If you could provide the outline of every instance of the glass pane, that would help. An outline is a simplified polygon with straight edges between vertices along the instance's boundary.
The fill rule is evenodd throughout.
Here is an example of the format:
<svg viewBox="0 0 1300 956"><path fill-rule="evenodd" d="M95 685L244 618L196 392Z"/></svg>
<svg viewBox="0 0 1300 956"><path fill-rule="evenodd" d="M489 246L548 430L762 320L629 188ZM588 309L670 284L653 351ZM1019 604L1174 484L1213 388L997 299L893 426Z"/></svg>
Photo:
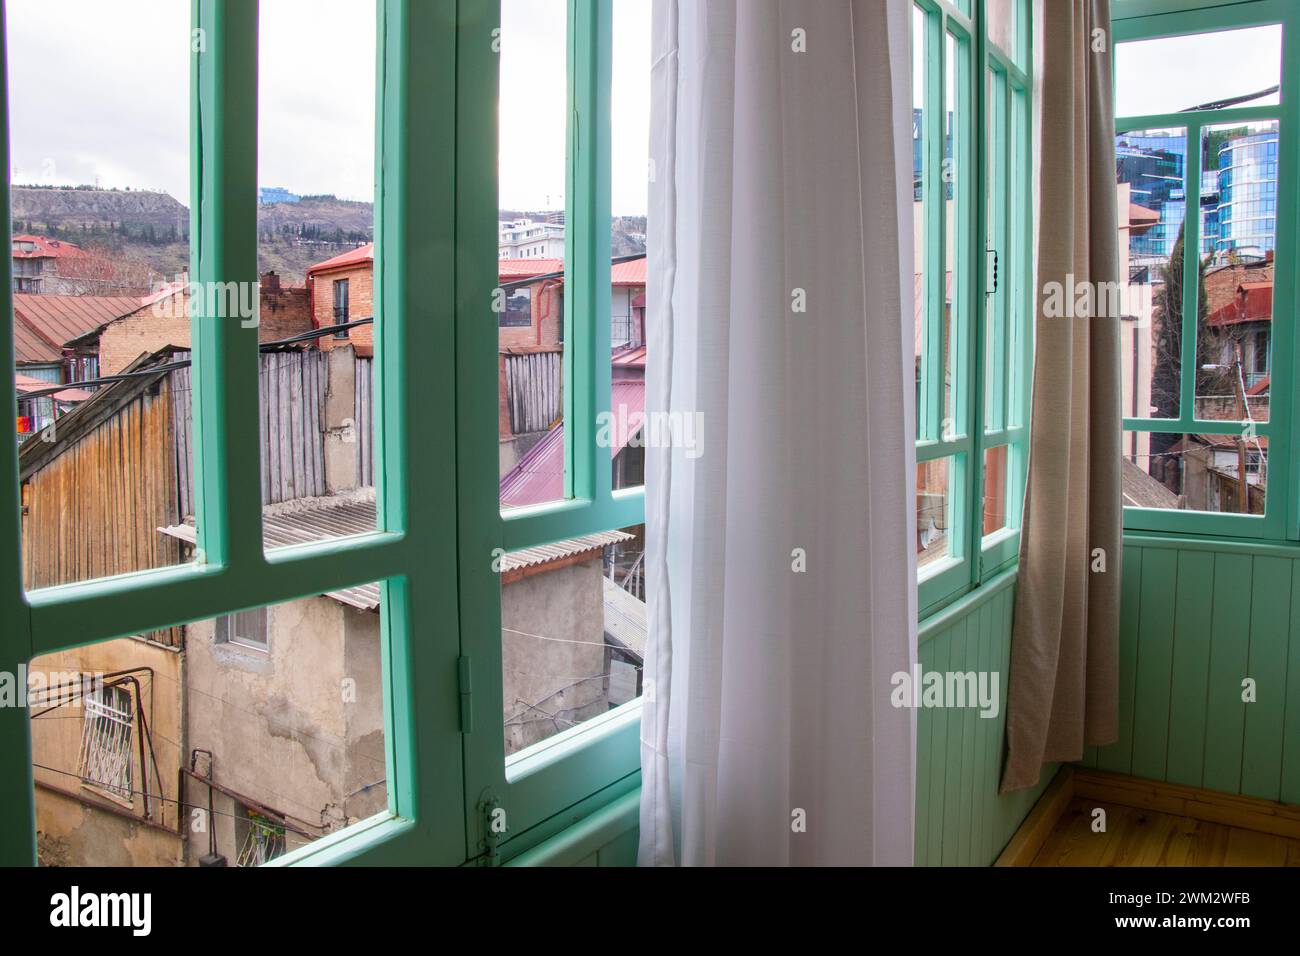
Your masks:
<svg viewBox="0 0 1300 956"><path fill-rule="evenodd" d="M1016 50L1017 25L1016 16L1019 0L985 0L986 31L989 41L997 47L1007 56L1012 56Z"/></svg>
<svg viewBox="0 0 1300 956"><path fill-rule="evenodd" d="M167 643L142 636L117 639L38 657L28 671L39 863L52 866L248 866L264 862L387 809L384 680L381 659L380 584L369 584L173 628Z"/></svg>
<svg viewBox="0 0 1300 956"><path fill-rule="evenodd" d="M967 98L964 77L965 50L950 33L945 38L945 72L944 89L945 135L942 178L945 184L945 216L946 220L944 313L942 327L945 377L940 437L953 438L966 432L965 423L957 421L958 409L954 401L962 386L964 371L961 367L959 342L966 322L964 289L968 277L958 274L959 266L966 251L965 229L969 202L965 194L966 175L962 167L967 154L966 133L969 123L966 107Z"/></svg>
<svg viewBox="0 0 1300 956"><path fill-rule="evenodd" d="M1116 116L1121 117L1151 115L1228 106L1255 106L1277 103L1281 71L1281 25L1267 26L1118 43L1115 48Z"/></svg>
<svg viewBox="0 0 1300 956"><path fill-rule="evenodd" d="M1244 430L1241 435L1209 435L1133 432L1123 434L1122 487L1124 506L1229 513L1264 514L1268 467L1268 438ZM1245 473L1249 496L1243 495L1240 476Z"/></svg>
<svg viewBox="0 0 1300 956"><path fill-rule="evenodd" d="M505 748L507 756L589 720L640 695L646 633L645 600L644 525L585 536L506 554L501 561L501 590Z"/></svg>
<svg viewBox="0 0 1300 956"><path fill-rule="evenodd" d="M622 0L613 6L613 53L611 110L612 156L611 179L611 309L611 411L614 427L608 430L597 429L598 439L608 433L613 457L613 487L617 489L644 484L644 424L647 329L646 245L650 171L649 146L650 112L650 0Z"/></svg>
<svg viewBox="0 0 1300 956"><path fill-rule="evenodd" d="M1121 288L1112 292L1087 288L1054 290L1060 295L1056 308L1060 315L1071 316L1092 306L1100 315L1103 310L1117 310L1122 317L1123 413L1128 418L1177 418L1179 414L1182 329L1183 225L1185 207L1186 133L1185 128L1141 130L1117 135L1116 152ZM1045 312L1053 307L1050 298L1044 305Z"/></svg>
<svg viewBox="0 0 1300 956"><path fill-rule="evenodd" d="M556 0L502 0L499 117L499 281L503 295L498 312L500 499L503 508L538 504L565 498L565 470L563 405L564 295L566 250L565 219L567 83L567 8Z"/></svg>
<svg viewBox="0 0 1300 956"><path fill-rule="evenodd" d="M1275 120L1209 128L1202 132L1201 283L1203 298L1198 310L1196 413L1197 419L1260 422L1269 420L1274 271L1277 219L1279 125Z"/></svg>
<svg viewBox="0 0 1300 956"><path fill-rule="evenodd" d="M987 209L985 242L986 252L984 283L985 321L984 333L985 375L983 386L985 402L984 423L986 431L1002 429L1006 423L1007 374L1009 357L1007 335L1008 276L1003 270L1008 263L1007 178L1009 144L1006 111L1006 76L996 71L987 71L986 78L988 88L987 131L989 145L986 183Z"/></svg>
<svg viewBox="0 0 1300 956"><path fill-rule="evenodd" d="M1029 258L1026 254L1032 238L1028 214L1028 183L1029 145L1027 136L1029 101L1024 92L1013 89L1009 146L1009 179L1008 184L1009 218L1005 255L1000 258L1000 281L1006 283L1008 335L1008 364L1007 377L1008 393L1007 422L1010 427L1024 426L1030 361L1026 354L1031 319L1027 299Z"/></svg>
<svg viewBox="0 0 1300 956"><path fill-rule="evenodd" d="M193 481L190 455L190 321L179 291L189 264L189 5L164 0L137 3L126 30L120 8L88 0L57 5L20 0L6 4L11 155L11 248L17 420L22 507L23 582L30 589L179 564L185 560L178 545L156 531L193 514ZM107 383L100 377L125 373L131 377Z"/></svg>
<svg viewBox="0 0 1300 956"><path fill-rule="evenodd" d="M375 73L377 11L374 0L278 0L259 7L259 288L247 298L258 307L262 494L266 548L366 533L375 530L373 376L376 313L373 306ZM348 63L347 70L320 70L322 62Z"/></svg>
<svg viewBox="0 0 1300 956"><path fill-rule="evenodd" d="M940 559L954 554L953 539L949 532L952 516L951 497L956 486L952 464L955 458L949 457L918 463L916 488L917 526L917 562L920 569Z"/></svg>
<svg viewBox="0 0 1300 956"><path fill-rule="evenodd" d="M926 129L925 86L926 16L919 7L913 7L911 43L912 90L913 212L914 254L914 333L916 374L916 421L918 438L934 437L927 426L927 414L930 407L930 378L924 357L929 296L926 263L927 238L925 204L927 168L926 151L929 140Z"/></svg>
<svg viewBox="0 0 1300 956"><path fill-rule="evenodd" d="M1004 445L985 450L984 459L982 517L982 534L987 535L1007 526L1008 486L1009 464L1009 446Z"/></svg>

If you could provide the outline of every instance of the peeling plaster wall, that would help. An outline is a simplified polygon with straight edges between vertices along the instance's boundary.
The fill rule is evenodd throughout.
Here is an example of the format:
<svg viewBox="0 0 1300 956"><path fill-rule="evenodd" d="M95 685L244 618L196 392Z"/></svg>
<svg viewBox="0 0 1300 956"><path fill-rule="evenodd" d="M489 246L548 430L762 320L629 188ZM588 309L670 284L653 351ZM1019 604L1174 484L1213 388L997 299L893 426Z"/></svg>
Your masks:
<svg viewBox="0 0 1300 956"><path fill-rule="evenodd" d="M268 608L268 651L214 642L214 621L201 622L187 627L189 746L212 751L215 782L285 815L314 838L386 807L379 614L346 607L327 597L313 597ZM213 799L217 850L233 866L247 830L236 802L218 792ZM188 782L192 803L206 803L208 789L199 781ZM192 862L208 851L207 835L193 841ZM308 841L290 834L287 838L289 850Z"/></svg>
<svg viewBox="0 0 1300 956"><path fill-rule="evenodd" d="M32 747L36 793L38 857L43 866L180 865L183 844L177 834L143 823L144 799L138 791L129 801L83 785L78 773L85 712L79 704L66 704L47 712L46 696L32 701ZM141 771L138 742L139 725L133 726L131 780L135 791L149 790L152 821L174 830L178 826L177 772L181 758L181 689L183 657L179 650L136 638L123 638L37 657L29 666L29 673L41 673L45 684L66 680L79 673L102 674L138 668L151 668L137 673L152 745L147 776ZM134 814L141 822L123 818L119 813Z"/></svg>
<svg viewBox="0 0 1300 956"><path fill-rule="evenodd" d="M506 753L511 753L608 710L604 630L604 605L601 558L597 557L582 563L549 570L502 586L504 694L503 699L506 728Z"/></svg>

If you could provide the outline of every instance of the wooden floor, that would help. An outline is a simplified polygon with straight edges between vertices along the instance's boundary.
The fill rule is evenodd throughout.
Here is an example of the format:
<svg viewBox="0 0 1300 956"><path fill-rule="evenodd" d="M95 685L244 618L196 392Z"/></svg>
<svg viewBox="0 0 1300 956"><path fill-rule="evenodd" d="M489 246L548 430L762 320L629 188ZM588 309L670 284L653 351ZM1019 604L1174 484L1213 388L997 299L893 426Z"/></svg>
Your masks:
<svg viewBox="0 0 1300 956"><path fill-rule="evenodd" d="M1150 810L1079 797L1073 797L1029 865L1038 866L1300 866L1300 839L1292 838ZM1092 832L1093 810L1099 807L1106 811L1106 832Z"/></svg>

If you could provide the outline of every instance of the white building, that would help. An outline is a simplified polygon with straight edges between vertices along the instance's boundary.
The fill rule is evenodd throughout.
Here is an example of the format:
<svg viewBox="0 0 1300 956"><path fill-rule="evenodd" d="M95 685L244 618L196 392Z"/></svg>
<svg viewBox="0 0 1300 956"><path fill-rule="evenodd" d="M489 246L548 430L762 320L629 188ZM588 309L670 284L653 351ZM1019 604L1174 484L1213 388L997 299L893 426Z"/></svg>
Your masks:
<svg viewBox="0 0 1300 956"><path fill-rule="evenodd" d="M527 219L500 222L499 259L544 258L563 259L565 248L565 226L561 223L538 222Z"/></svg>

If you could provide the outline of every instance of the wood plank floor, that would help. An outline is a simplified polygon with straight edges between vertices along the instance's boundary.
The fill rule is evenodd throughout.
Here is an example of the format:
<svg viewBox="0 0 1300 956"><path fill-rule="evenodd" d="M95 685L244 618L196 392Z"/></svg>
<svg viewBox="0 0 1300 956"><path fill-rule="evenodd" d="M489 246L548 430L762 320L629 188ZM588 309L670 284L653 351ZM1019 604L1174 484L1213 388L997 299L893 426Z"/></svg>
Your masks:
<svg viewBox="0 0 1300 956"><path fill-rule="evenodd" d="M1296 839L1101 801L1076 797L1064 812L1030 865L1036 866L1300 866L1300 839ZM1106 809L1106 833L1092 831L1093 811L1097 806Z"/></svg>

